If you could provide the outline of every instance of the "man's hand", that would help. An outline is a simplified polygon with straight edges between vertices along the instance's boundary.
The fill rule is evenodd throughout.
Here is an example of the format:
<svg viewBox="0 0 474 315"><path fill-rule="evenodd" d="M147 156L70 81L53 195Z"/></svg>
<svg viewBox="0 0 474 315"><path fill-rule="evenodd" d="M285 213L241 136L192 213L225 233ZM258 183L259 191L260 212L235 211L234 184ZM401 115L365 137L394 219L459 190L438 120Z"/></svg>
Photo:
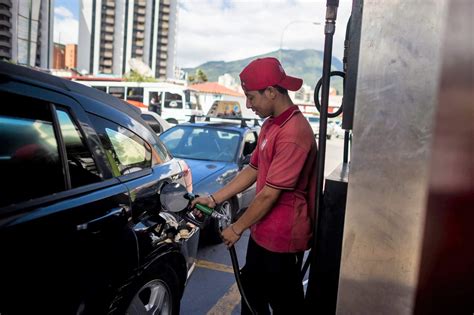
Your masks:
<svg viewBox="0 0 474 315"><path fill-rule="evenodd" d="M205 197L199 197L192 200L191 204L191 208L194 208L196 204L199 204L207 206L211 208L215 208L216 207L216 203L208 196L203 196Z"/></svg>
<svg viewBox="0 0 474 315"><path fill-rule="evenodd" d="M260 191L247 209L243 214L236 222L232 224L221 233L224 243L228 247L230 247L238 241L245 230L260 220L271 210L273 205L279 197L281 190L265 185L263 189Z"/></svg>
<svg viewBox="0 0 474 315"><path fill-rule="evenodd" d="M240 239L242 232L237 231L235 226L231 225L222 231L221 234L222 237L225 245L229 248L232 246Z"/></svg>

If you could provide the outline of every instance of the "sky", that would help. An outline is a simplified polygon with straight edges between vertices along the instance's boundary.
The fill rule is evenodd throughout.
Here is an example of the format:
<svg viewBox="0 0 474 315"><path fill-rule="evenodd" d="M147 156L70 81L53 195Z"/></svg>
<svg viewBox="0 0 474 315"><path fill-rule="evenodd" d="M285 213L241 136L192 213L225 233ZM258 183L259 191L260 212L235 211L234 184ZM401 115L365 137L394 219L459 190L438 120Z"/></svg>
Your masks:
<svg viewBox="0 0 474 315"><path fill-rule="evenodd" d="M278 50L280 47L284 49L310 49L323 50L324 44L324 28L326 8L326 1L319 0L178 0L178 14L176 58L176 66L184 68L189 67L195 67L209 61L233 61ZM79 20L79 0L55 0L54 41L64 43L77 43ZM352 0L341 0L339 8L334 40L333 55L342 60L345 28L350 12Z"/></svg>

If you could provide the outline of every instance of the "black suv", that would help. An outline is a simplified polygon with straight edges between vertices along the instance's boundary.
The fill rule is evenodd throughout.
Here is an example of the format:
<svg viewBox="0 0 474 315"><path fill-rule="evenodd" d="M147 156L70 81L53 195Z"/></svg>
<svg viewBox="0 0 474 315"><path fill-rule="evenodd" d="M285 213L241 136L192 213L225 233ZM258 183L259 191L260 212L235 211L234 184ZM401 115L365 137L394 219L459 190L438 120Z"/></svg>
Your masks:
<svg viewBox="0 0 474 315"><path fill-rule="evenodd" d="M140 112L118 99L91 88L23 67L0 62L0 249L0 314L53 314L102 314L111 313L124 314L179 314L179 302L197 250L198 229L163 211L159 196L161 189L168 184L179 184L190 187L190 173L185 162L172 158L157 136L140 117Z"/></svg>

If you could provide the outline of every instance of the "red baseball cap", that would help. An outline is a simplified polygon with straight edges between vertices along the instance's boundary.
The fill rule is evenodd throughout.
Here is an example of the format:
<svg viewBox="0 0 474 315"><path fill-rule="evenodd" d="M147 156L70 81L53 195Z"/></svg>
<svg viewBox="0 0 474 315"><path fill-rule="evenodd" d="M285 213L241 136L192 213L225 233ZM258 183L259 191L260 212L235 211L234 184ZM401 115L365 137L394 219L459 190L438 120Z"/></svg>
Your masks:
<svg viewBox="0 0 474 315"><path fill-rule="evenodd" d="M287 90L296 91L302 87L303 80L295 77L287 76L278 59L271 57L267 57L265 58L260 58L253 61L244 68L240 74L241 84L244 91L252 91L264 89L270 86L277 85Z"/></svg>

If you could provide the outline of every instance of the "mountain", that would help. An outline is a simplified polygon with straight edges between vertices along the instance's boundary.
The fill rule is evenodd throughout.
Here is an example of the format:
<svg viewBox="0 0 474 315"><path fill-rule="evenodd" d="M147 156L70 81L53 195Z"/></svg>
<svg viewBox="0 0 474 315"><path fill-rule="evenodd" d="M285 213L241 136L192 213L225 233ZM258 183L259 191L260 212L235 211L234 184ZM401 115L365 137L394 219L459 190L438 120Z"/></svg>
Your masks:
<svg viewBox="0 0 474 315"><path fill-rule="evenodd" d="M228 73L234 77L238 82L239 74L243 68L253 60L257 58L266 57L274 57L279 58L287 74L302 78L305 84L310 85L313 89L322 74L323 58L323 52L311 49L299 50L287 50L281 50L281 57L279 50L272 52L239 60L227 62L221 61L210 61L193 68L187 68L183 70L193 75L197 69L200 69L207 75L208 81L217 81L219 76ZM332 70L342 70L343 66L341 61L333 56L332 61ZM342 81L337 83L335 79L333 84L339 92L342 90Z"/></svg>

